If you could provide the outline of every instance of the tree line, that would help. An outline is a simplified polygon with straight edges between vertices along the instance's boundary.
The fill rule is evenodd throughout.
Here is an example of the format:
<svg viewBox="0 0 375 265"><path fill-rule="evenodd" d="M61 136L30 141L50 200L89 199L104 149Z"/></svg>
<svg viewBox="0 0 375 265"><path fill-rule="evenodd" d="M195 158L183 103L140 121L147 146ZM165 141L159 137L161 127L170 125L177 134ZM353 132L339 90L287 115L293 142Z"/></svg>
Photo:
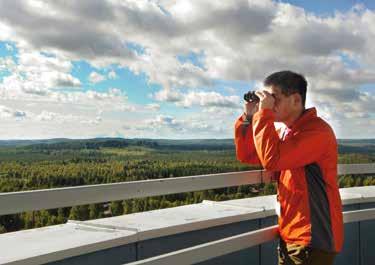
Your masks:
<svg viewBox="0 0 375 265"><path fill-rule="evenodd" d="M134 146L112 147L113 141L97 148L79 148L55 144L50 148L40 148L41 145L20 147L6 147L0 148L0 192L9 192L108 183L163 178L230 172L258 169L258 168L240 163L236 160L234 149L212 150L203 149L194 151L195 147L190 150L179 149L174 146L171 150L164 148L160 149L147 146ZM65 223L68 219L79 220L87 220L179 206L189 204L198 203L204 200L212 200L219 201L244 198L255 196L273 194L277 191L274 183L269 184L245 185L241 186L143 198L77 206L0 216L0 232L7 232ZM367 185L375 185L375 177L363 175L365 176L339 176L338 181L340 187L347 187ZM339 163L375 163L375 154L352 153L339 155Z"/></svg>

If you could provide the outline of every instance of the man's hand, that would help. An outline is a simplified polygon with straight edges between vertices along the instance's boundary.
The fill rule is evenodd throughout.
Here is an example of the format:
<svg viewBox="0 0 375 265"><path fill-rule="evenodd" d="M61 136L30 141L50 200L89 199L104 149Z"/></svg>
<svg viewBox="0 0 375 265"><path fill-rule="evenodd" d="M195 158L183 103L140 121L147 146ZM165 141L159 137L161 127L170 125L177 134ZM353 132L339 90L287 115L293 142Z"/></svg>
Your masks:
<svg viewBox="0 0 375 265"><path fill-rule="evenodd" d="M253 102L246 102L244 105L244 114L246 115L247 119L251 119L250 118L254 113L258 111L259 107L259 103L257 102L251 101Z"/></svg>
<svg viewBox="0 0 375 265"><path fill-rule="evenodd" d="M259 110L264 109L273 109L275 103L275 99L273 95L267 91L263 90L264 91L256 91L255 93L260 99L259 106Z"/></svg>

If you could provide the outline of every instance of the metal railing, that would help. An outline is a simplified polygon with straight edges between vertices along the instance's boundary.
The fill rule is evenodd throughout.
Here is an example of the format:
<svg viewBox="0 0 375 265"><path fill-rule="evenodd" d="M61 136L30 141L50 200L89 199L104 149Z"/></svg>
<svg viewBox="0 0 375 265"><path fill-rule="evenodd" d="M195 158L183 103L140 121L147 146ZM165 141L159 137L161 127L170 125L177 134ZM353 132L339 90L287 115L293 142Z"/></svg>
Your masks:
<svg viewBox="0 0 375 265"><path fill-rule="evenodd" d="M89 185L81 186L16 192L0 193L0 215L12 214L21 212L72 206L121 200L178 193L204 190L252 184L269 183L274 173L262 170L249 171L182 177L147 180L107 184ZM375 173L375 164L338 164L338 175L349 174L366 174Z"/></svg>
<svg viewBox="0 0 375 265"><path fill-rule="evenodd" d="M125 265L157 265L172 264L187 265L199 263L205 261L221 256L242 250L259 245L275 240L278 236L278 226L274 225L269 227L221 239L172 252L165 254L134 262L128 263ZM375 173L375 164L342 164L338 166L338 175L351 174L370 174ZM375 208L373 209L369 209L343 212L344 223L348 223L375 219Z"/></svg>

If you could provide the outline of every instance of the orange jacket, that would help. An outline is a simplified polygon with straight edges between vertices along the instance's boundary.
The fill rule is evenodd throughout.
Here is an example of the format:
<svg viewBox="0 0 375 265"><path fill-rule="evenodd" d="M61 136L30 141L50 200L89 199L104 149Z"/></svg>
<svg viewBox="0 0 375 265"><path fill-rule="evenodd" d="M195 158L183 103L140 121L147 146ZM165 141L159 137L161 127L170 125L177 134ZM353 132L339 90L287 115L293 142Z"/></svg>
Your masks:
<svg viewBox="0 0 375 265"><path fill-rule="evenodd" d="M286 242L307 246L331 252L338 252L342 249L343 241L343 227L342 206L337 183L337 144L334 132L326 122L317 116L315 107L305 111L301 117L289 128L290 131L285 138L285 130L276 131L274 124L274 114L271 109L264 109L257 112L253 115L251 124L247 125L243 123L242 116L237 119L235 126L235 136L236 154L239 161L252 164L260 164L267 170L280 171L278 183L278 193L277 198L280 204L281 212L278 220L280 237Z"/></svg>

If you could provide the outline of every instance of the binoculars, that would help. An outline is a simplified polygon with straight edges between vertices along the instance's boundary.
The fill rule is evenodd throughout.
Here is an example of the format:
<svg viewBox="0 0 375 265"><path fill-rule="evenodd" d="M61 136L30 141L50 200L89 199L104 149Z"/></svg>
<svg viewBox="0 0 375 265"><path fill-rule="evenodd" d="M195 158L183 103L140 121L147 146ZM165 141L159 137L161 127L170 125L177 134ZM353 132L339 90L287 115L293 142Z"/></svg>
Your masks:
<svg viewBox="0 0 375 265"><path fill-rule="evenodd" d="M255 93L255 91L250 91L244 94L244 100L248 102L259 102L260 100L260 99Z"/></svg>

